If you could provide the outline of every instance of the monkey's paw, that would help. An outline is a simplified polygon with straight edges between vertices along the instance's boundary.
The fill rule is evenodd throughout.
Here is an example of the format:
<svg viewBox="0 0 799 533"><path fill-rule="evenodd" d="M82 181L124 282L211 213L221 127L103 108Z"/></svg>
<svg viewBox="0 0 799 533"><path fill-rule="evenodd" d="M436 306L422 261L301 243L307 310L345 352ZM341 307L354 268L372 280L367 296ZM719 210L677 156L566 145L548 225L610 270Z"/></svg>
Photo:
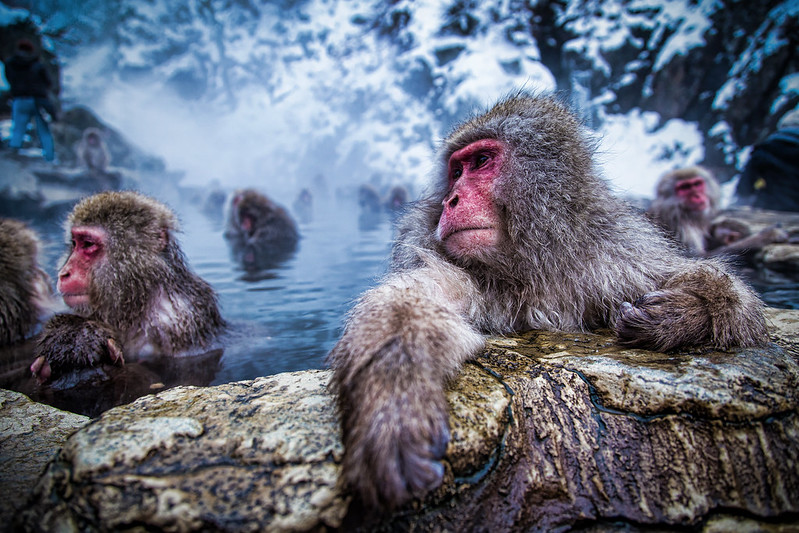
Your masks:
<svg viewBox="0 0 799 533"><path fill-rule="evenodd" d="M345 429L345 453L343 469L349 485L360 495L364 504L373 509L395 509L412 499L421 497L441 484L445 469L440 461L444 456L449 439L448 421L446 406L422 403L422 397L410 398L405 394L400 394L383 406L369 405L369 399L361 399L364 403L349 421L349 427Z"/></svg>
<svg viewBox="0 0 799 533"><path fill-rule="evenodd" d="M124 357L120 344L116 339L117 335L113 328L102 322L73 315L56 315L46 324L34 350L35 358L30 368L37 380L42 383L76 369L96 366L107 363L114 364L124 364Z"/></svg>
<svg viewBox="0 0 799 533"><path fill-rule="evenodd" d="M682 291L668 290L661 290L645 294L633 303L625 302L620 306L615 330L620 343L626 346L649 349L663 352L686 346L700 344L707 338L710 329L706 316L703 316L701 305L697 305L696 298Z"/></svg>

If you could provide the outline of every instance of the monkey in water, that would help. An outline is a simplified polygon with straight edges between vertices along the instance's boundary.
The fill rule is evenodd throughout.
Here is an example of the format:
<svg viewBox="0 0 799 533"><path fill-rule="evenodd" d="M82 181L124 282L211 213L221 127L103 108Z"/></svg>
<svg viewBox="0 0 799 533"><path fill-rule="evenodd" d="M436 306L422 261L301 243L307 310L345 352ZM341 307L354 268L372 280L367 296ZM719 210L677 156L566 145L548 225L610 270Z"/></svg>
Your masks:
<svg viewBox="0 0 799 533"><path fill-rule="evenodd" d="M649 210L649 215L680 242L694 256L709 256L725 254L737 255L747 253L752 254L768 244L787 241L787 233L776 227L768 227L755 234L740 231L726 231L729 225L719 227L718 236L712 222L718 214L721 194L719 184L709 171L699 166L691 166L669 172L660 177L656 186L656 197Z"/></svg>
<svg viewBox="0 0 799 533"><path fill-rule="evenodd" d="M266 268L286 258L296 250L299 238L297 224L285 208L277 204L265 195L253 189L243 189L235 192L229 201L226 228L224 234L237 261L247 268Z"/></svg>
<svg viewBox="0 0 799 533"><path fill-rule="evenodd" d="M115 363L145 355L182 355L205 349L226 326L218 307L217 297L210 285L189 269L176 237L179 227L177 217L169 207L143 194L127 191L98 193L79 202L68 217L66 237L70 244L68 254L58 274L57 289L75 315L57 315L48 321L37 346L31 370L40 381L46 381L56 372L107 362Z"/></svg>
<svg viewBox="0 0 799 533"><path fill-rule="evenodd" d="M12 345L25 339L42 318L55 310L57 306L52 291L50 278L38 264L38 257L41 251L41 245L37 234L24 223L16 220L0 218L0 346Z"/></svg>
<svg viewBox="0 0 799 533"><path fill-rule="evenodd" d="M345 481L368 507L391 510L441 485L443 473L442 459L449 439L445 383L484 346L484 334L499 334L534 329L573 331L613 328L621 345L664 351L697 347L721 349L766 344L768 336L760 298L719 260L686 258L664 234L641 214L615 197L598 174L593 161L593 146L573 114L554 98L519 93L455 128L442 145L438 175L433 190L411 207L400 223L389 272L380 284L363 294L350 313L342 336L327 357L342 423L345 451L342 468Z"/></svg>

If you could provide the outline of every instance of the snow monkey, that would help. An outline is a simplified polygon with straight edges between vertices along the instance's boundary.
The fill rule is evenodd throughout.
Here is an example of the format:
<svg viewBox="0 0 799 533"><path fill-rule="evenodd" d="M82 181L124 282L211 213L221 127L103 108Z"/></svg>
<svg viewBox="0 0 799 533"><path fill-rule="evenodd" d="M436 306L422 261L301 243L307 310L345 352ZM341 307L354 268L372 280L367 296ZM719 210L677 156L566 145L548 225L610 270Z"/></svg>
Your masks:
<svg viewBox="0 0 799 533"><path fill-rule="evenodd" d="M227 207L227 220L224 235L236 260L246 268L264 268L272 266L287 258L296 250L299 239L299 232L296 223L286 209L254 189L243 189L235 192L231 198Z"/></svg>
<svg viewBox="0 0 799 533"><path fill-rule="evenodd" d="M110 156L102 135L101 130L95 127L89 127L84 130L81 140L76 149L77 156L79 163L83 165L90 171L100 173L105 172L110 160Z"/></svg>
<svg viewBox="0 0 799 533"><path fill-rule="evenodd" d="M53 312L57 306L52 292L50 278L40 267L38 262L41 246L37 234L24 223L16 220L0 218L0 346L10 345L24 340L45 315Z"/></svg>
<svg viewBox="0 0 799 533"><path fill-rule="evenodd" d="M685 257L660 229L612 194L595 169L591 143L574 116L555 98L518 93L455 128L442 144L438 176L432 191L411 207L400 223L389 272L380 284L363 294L350 313L342 336L328 356L343 429L343 477L368 507L390 510L440 485L444 471L441 463L449 438L444 383L458 372L461 364L484 346L483 334L500 334L531 329L583 331L610 326L622 345L664 351L697 347L721 349L762 345L769 341L760 299L720 261Z"/></svg>
<svg viewBox="0 0 799 533"><path fill-rule="evenodd" d="M703 256L727 254L737 255L746 252L753 253L768 244L787 240L787 233L776 227L768 227L755 234L724 232L724 240L717 239L713 232L712 221L719 214L720 192L719 184L709 171L699 166L691 166L672 171L661 176L656 186L656 196L648 213L681 243L692 255Z"/></svg>
<svg viewBox="0 0 799 533"><path fill-rule="evenodd" d="M104 192L88 197L76 205L67 220L68 255L58 274L57 289L75 315L56 315L45 326L31 369L41 381L46 381L55 372L102 362L122 362L123 356L129 358L152 354L181 355L206 348L225 325L218 308L217 297L211 286L190 270L175 236L179 229L176 215L165 205L140 193L128 192Z"/></svg>

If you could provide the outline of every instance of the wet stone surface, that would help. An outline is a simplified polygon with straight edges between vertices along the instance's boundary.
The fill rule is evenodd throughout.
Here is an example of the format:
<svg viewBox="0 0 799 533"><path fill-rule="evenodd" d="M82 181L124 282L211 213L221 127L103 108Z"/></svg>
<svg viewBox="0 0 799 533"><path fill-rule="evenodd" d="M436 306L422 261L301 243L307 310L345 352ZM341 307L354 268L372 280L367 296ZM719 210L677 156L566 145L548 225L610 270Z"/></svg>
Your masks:
<svg viewBox="0 0 799 533"><path fill-rule="evenodd" d="M170 530L175 531L316 531L340 528L370 530L467 530L479 523L488 529L630 531L685 529L708 532L734 528L780 531L799 525L799 326L799 312L768 310L774 345L764 350L667 354L619 349L608 335L533 332L519 336L489 339L486 352L468 364L448 389L452 441L447 449L445 482L439 490L386 518L366 521L339 483L342 448L327 371L297 372L207 388L181 387L139 399L130 405L114 408L95 421L73 421L80 430L64 441L57 459L48 466L16 518L15 528L30 531Z"/></svg>

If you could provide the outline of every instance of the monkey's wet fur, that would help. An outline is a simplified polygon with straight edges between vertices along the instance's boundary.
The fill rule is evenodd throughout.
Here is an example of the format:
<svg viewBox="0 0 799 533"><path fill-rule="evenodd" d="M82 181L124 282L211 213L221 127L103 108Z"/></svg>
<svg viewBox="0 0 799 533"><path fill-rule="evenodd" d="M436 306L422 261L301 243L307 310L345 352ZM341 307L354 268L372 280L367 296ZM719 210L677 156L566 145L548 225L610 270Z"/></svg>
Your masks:
<svg viewBox="0 0 799 533"><path fill-rule="evenodd" d="M737 347L762 346L769 340L758 296L720 260L689 258L655 225L613 194L596 169L593 158L594 144L573 114L557 98L518 93L455 128L441 146L436 181L431 192L408 211L400 223L389 272L379 285L363 294L350 313L341 339L328 356L343 427L345 481L366 507L380 511L394 509L440 486L444 470L440 462L448 445L448 410L444 392L445 382L457 374L463 362L484 347L484 334L500 334L535 329L570 331L613 328L621 345L663 351L695 348L725 350Z"/></svg>
<svg viewBox="0 0 799 533"><path fill-rule="evenodd" d="M41 245L37 234L24 223L16 220L0 218L0 346L12 345L24 340L39 322L40 317L51 311L55 307L49 277L39 266L38 261Z"/></svg>
<svg viewBox="0 0 799 533"><path fill-rule="evenodd" d="M69 320L57 315L45 325L43 339L37 346L32 371L43 381L51 377L51 370L61 372L105 361L118 362L144 355L181 355L204 352L226 325L219 312L217 297L211 286L190 270L176 238L179 227L176 215L169 207L147 196L131 191L98 193L79 202L68 216L66 238L71 245L58 275L57 289L74 313ZM70 344L69 352L58 348L59 344Z"/></svg>

